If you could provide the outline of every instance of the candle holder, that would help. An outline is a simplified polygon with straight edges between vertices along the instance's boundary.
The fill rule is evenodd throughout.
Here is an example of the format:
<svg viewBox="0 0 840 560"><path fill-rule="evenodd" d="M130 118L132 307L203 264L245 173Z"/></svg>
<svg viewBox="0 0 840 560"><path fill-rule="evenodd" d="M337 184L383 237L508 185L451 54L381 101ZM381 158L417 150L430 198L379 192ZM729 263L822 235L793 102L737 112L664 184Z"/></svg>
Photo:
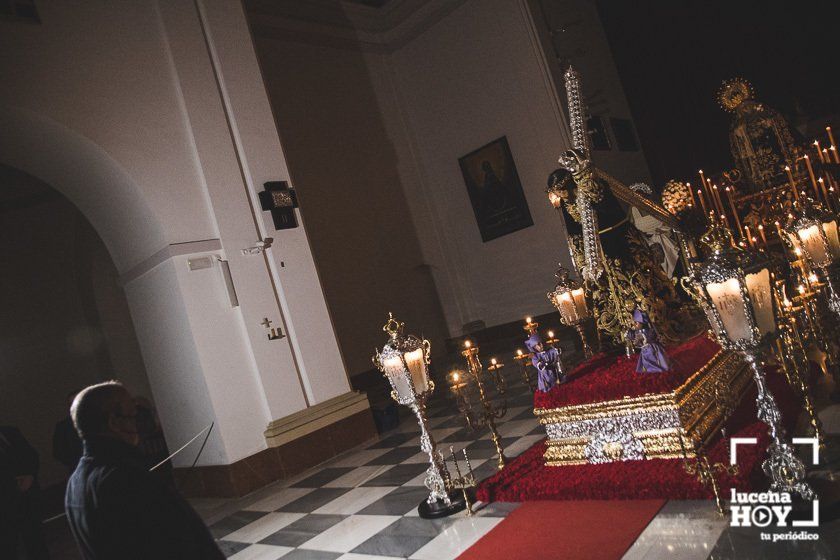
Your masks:
<svg viewBox="0 0 840 560"><path fill-rule="evenodd" d="M498 456L498 469L502 469L507 461L495 421L505 416L507 412L507 404L504 398L506 390L506 384L500 370L502 366L497 364L488 368L491 377L502 400L501 405L495 406L487 394L485 386L485 372L478 356L479 348L475 346L469 340L464 343L462 354L466 359L467 365L467 373L463 378L460 372L453 372L452 377L452 389L455 394L459 410L464 416L467 426L473 431L486 427L490 430L491 437ZM482 409L476 413L469 402L469 397L465 393L470 379L476 388Z"/></svg>
<svg viewBox="0 0 840 560"><path fill-rule="evenodd" d="M465 474L462 474L456 454L453 446L451 444L449 449L453 465L454 465L457 477L451 479L451 487L462 492L466 507L467 516L473 516L472 503L472 496L474 496L475 489L477 485L471 463L467 453L466 448L462 449L463 456L467 470Z"/></svg>
<svg viewBox="0 0 840 560"><path fill-rule="evenodd" d="M428 455L430 464L426 472L424 483L431 494L418 506L419 515L424 518L437 518L447 516L463 510L466 506L462 492L453 491L450 478L442 453L437 450L436 443L429 429L426 413L426 403L434 390L434 384L427 373L430 362L430 342L412 335L404 335L404 324L395 320L389 312L389 318L383 328L390 338L381 351L377 350L373 358L374 365L386 376L392 387L391 397L398 403L410 407L416 416L421 430L420 443L421 450Z"/></svg>
<svg viewBox="0 0 840 560"><path fill-rule="evenodd" d="M586 358L592 357L593 353L584 329L584 321L591 317L586 301L584 289L576 282L569 277L569 271L560 265L555 274L557 282L553 291L547 293L548 300L558 309L562 323L573 328L577 331L582 343L582 348Z"/></svg>
<svg viewBox="0 0 840 560"><path fill-rule="evenodd" d="M518 363L522 380L525 385L529 387L531 393L535 393L537 388L536 380L530 375L528 367L530 363L530 353L524 353L521 349L517 349L513 359Z"/></svg>
<svg viewBox="0 0 840 560"><path fill-rule="evenodd" d="M769 269L750 254L732 246L730 231L719 226L714 226L707 238L713 255L693 272L690 281L709 320L713 331L722 347L740 353L751 367L757 388L757 417L767 425L771 441L763 467L765 474L770 478L772 491L797 493L807 500L815 499L815 493L805 479L805 467L788 442L782 424L782 415L772 394L766 384L761 358L773 337L777 335L777 318Z"/></svg>

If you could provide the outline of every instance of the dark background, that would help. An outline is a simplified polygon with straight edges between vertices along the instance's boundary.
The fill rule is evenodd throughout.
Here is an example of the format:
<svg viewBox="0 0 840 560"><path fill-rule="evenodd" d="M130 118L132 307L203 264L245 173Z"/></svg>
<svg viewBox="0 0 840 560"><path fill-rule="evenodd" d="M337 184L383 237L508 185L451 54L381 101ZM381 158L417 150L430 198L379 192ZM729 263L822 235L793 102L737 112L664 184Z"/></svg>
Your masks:
<svg viewBox="0 0 840 560"><path fill-rule="evenodd" d="M840 24L840 1L716 0L703 2L691 0L654 1L598 0L598 8L649 165L655 184L661 187L669 179L697 180L697 169L716 173L734 166L729 150L728 131L731 115L717 105L716 93L722 81L734 77L743 77L753 84L758 99L782 112L793 125L811 120L824 137L824 124L832 124L836 139L840 142ZM813 141L815 132L809 132L805 139Z"/></svg>

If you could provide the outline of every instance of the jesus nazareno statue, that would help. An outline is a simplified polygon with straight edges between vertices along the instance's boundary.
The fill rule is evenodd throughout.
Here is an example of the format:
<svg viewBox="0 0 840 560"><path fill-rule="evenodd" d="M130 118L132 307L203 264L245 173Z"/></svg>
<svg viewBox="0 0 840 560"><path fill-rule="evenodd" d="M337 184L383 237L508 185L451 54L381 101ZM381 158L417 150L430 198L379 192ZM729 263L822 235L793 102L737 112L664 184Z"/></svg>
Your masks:
<svg viewBox="0 0 840 560"><path fill-rule="evenodd" d="M586 281L587 291L591 298L597 328L618 344L623 344L625 331L632 326L631 315L635 308L643 309L657 325L664 340L677 340L693 333L695 323L688 308L692 306L678 296L674 283L666 271L663 254L665 249L641 232L634 224L634 214L662 220L664 230L673 226L673 218L655 203L596 169L590 173L589 197L597 217L600 257L604 272L594 281ZM581 238L583 231L577 211L576 197L580 186L569 169L559 168L548 177L548 191L563 202L559 205L566 225L572 259L578 272L583 269L584 261ZM580 165L589 165L589 161L581 161Z"/></svg>

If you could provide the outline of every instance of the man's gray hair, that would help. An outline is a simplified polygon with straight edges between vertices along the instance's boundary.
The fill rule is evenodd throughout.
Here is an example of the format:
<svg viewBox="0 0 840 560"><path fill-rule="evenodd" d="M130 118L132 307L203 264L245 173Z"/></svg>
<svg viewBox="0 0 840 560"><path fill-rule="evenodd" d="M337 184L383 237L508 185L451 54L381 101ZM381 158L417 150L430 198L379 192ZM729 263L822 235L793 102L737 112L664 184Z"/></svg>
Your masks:
<svg viewBox="0 0 840 560"><path fill-rule="evenodd" d="M107 432L109 417L115 413L119 413L120 397L128 391L120 382L111 380L87 387L78 393L73 401L70 411L73 423L82 440Z"/></svg>

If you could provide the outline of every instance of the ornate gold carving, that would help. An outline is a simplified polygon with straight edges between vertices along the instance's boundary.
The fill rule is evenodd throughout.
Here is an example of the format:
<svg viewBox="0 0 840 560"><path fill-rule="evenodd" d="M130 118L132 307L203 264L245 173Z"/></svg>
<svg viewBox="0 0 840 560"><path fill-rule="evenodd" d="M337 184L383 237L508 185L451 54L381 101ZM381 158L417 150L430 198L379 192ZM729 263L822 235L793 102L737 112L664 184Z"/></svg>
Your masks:
<svg viewBox="0 0 840 560"><path fill-rule="evenodd" d="M645 458L677 458L694 455L693 449L685 450L681 439L683 433L702 445L708 442L720 428L744 395L752 379L745 363L737 354L721 350L699 370L693 374L679 387L671 392L549 409L535 409L534 413L550 435L544 457L548 466L555 466L587 463L586 448L596 437L602 437L603 426L608 425L612 431L627 432L642 444ZM602 456L622 458L616 437L602 444ZM732 396L731 402L720 402L720 386L726 386ZM570 437L551 437L559 432Z"/></svg>

